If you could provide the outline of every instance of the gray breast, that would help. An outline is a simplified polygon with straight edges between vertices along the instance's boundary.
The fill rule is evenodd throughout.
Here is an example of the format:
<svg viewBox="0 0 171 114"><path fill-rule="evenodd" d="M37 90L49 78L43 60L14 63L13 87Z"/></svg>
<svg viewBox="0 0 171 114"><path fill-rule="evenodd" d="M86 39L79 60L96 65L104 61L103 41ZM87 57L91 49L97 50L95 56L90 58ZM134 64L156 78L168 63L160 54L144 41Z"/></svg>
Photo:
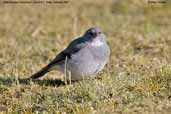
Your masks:
<svg viewBox="0 0 171 114"><path fill-rule="evenodd" d="M85 78L94 78L97 73L101 70L102 70L105 65L108 61L109 56L110 52L108 46L106 47L95 48L90 46L90 47L85 48L81 50L77 53L72 55L71 58L72 59L68 59L67 64L67 71L70 72L72 80L77 80Z"/></svg>

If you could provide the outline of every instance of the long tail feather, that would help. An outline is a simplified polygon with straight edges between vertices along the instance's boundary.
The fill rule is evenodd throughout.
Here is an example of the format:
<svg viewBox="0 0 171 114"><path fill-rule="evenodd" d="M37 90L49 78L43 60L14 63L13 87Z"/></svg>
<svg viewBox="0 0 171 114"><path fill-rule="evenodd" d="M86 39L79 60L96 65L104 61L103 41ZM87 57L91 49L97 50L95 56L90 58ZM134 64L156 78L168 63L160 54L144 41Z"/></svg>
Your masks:
<svg viewBox="0 0 171 114"><path fill-rule="evenodd" d="M30 79L37 79L37 78L41 77L48 72L49 72L49 68L47 67L45 67L43 68L39 71L31 76Z"/></svg>

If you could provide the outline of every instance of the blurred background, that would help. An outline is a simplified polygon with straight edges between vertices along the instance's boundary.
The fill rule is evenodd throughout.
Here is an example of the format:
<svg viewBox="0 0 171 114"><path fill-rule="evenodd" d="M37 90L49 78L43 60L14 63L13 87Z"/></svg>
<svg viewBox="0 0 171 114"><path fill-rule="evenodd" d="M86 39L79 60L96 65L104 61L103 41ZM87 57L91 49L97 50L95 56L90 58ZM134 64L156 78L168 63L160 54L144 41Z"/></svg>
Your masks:
<svg viewBox="0 0 171 114"><path fill-rule="evenodd" d="M38 110L39 113L51 113L64 114L68 113L79 114L88 114L92 113L97 114L133 114L137 113L146 114L166 114L171 112L171 105L170 101L171 97L171 14L171 4L169 0L151 0L151 3L147 0L83 0L81 1L69 0L68 3L41 4L21 3L16 4L12 3L6 4L0 2L0 93L0 110L4 110L9 113L16 114L23 112L26 114L32 113ZM56 56L56 54L66 47L70 41L82 35L89 27L99 27L105 32L111 51L110 63L100 75L100 79L81 81L73 85L54 88L50 83L56 79L63 80L63 76L58 72L51 72L46 76L41 79L43 83L39 84L35 83L31 84L19 84L9 80L19 78L25 78L36 72ZM57 83L54 81L54 85Z"/></svg>

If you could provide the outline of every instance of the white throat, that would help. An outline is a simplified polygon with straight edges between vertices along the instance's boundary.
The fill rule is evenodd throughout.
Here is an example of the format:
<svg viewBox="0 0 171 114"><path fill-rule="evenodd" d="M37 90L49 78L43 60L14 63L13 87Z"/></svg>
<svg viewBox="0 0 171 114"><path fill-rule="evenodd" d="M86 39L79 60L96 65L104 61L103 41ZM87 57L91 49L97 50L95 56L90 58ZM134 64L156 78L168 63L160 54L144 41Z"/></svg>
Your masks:
<svg viewBox="0 0 171 114"><path fill-rule="evenodd" d="M94 41L90 44L93 46L94 46L98 47L103 45L104 43L98 39Z"/></svg>

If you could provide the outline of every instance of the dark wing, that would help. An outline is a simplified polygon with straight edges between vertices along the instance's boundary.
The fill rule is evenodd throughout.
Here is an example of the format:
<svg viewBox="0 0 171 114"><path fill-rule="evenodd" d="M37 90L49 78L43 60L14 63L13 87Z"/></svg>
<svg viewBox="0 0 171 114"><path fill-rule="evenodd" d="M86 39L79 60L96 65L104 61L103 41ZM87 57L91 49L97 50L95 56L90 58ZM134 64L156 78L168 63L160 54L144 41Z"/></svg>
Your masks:
<svg viewBox="0 0 171 114"><path fill-rule="evenodd" d="M54 60L53 60L46 66L51 67L54 65L59 64L61 63L59 62L63 62L66 58L66 56L69 60L71 58L72 54L77 53L80 49L84 48L86 44L81 40L83 39L77 39L73 41L72 41L67 48L56 56Z"/></svg>
<svg viewBox="0 0 171 114"><path fill-rule="evenodd" d="M58 64L63 63L64 60L65 62L65 58L68 57L68 59L70 59L72 55L73 54L79 51L80 51L80 49L84 48L85 44L86 45L82 40L83 39L77 39L73 41L72 41L68 47L63 51L56 56L54 60L51 61L48 65L44 67L39 71L31 76L29 79L36 79L43 76L45 74L50 71L49 68L50 70L53 66L54 65Z"/></svg>
<svg viewBox="0 0 171 114"><path fill-rule="evenodd" d="M62 51L61 53L57 55L55 59L48 64L48 65L44 67L39 71L32 75L29 79L36 79L43 76L45 74L51 70L48 69L50 69L54 66L52 65L58 64L62 61L65 60L65 59L68 55L64 52L66 51Z"/></svg>

